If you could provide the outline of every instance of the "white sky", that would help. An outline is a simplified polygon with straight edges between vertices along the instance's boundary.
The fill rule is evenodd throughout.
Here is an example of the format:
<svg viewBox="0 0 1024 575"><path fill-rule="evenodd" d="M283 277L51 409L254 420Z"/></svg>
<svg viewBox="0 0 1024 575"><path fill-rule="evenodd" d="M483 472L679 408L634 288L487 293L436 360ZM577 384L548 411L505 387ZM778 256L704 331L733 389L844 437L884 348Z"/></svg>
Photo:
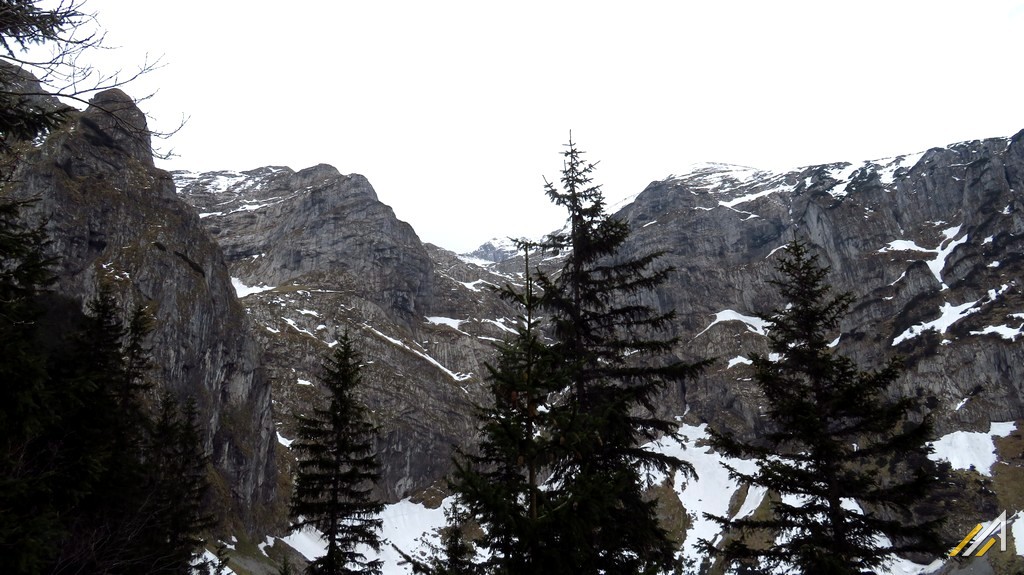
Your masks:
<svg viewBox="0 0 1024 575"><path fill-rule="evenodd" d="M569 130L590 159L601 161L595 176L612 203L697 162L714 161L768 168L881 158L964 140L1011 135L1024 128L1024 3L1005 1L832 1L600 2L296 1L86 0L86 10L95 11L112 47L101 67L130 69L149 57L162 56L167 65L126 89L136 98L157 89L157 95L142 104L156 130L174 127L184 114L191 119L168 143L178 157L158 164L167 169L249 169L265 165L286 165L296 170L322 162L367 177L381 198L426 241L464 252L492 237L538 236L561 226L562 214L543 197L543 177L557 179Z"/></svg>

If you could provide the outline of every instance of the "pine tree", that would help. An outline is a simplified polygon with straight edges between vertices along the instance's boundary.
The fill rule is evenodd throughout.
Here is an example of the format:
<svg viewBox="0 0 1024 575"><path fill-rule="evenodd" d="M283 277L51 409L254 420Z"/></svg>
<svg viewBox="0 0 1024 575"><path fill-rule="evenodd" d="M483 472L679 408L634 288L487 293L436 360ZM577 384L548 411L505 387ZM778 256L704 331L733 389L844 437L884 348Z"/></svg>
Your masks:
<svg viewBox="0 0 1024 575"><path fill-rule="evenodd" d="M557 360L543 340L536 311L538 299L533 278L529 277L529 257L533 244L516 242L524 252L527 272L525 287L521 292L509 285L499 291L501 297L518 305L522 311L514 338L499 345L496 365L488 365L491 404L476 408L481 438L476 454L463 453L455 460L456 469L452 483L460 510L483 528L488 535L477 543L486 558L483 568L489 573L525 573L550 571L552 563L560 559L562 552L552 538L554 515L550 491L542 488L543 473L553 460L548 401L551 396L566 386L558 377ZM459 525L453 525L446 541L446 555L463 553L466 549L458 539Z"/></svg>
<svg viewBox="0 0 1024 575"><path fill-rule="evenodd" d="M549 316L555 343L551 346L567 388L551 408L551 439L559 451L550 468L549 484L557 487L557 540L564 561L576 573L639 573L668 570L674 563L676 550L655 516L654 502L644 498L645 473L654 469L692 474L692 466L678 458L644 449L642 443L676 433L677 425L654 415L654 401L670 385L698 375L706 362L688 363L672 357L678 339L662 335L674 317L674 312L660 313L640 302L643 295L660 286L673 270L656 266L659 252L631 258L619 253L629 235L629 225L606 214L602 188L591 181L595 165L587 162L571 140L565 152L560 189L548 182L545 190L551 200L568 211L567 227L547 239L543 250L564 255L564 264L558 274L534 273L542 294L538 308Z"/></svg>
<svg viewBox="0 0 1024 575"><path fill-rule="evenodd" d="M298 417L298 437L291 447L298 457L298 470L291 507L293 531L310 525L321 531L327 543L326 554L310 563L306 573L318 575L330 575L354 573L380 573L381 561L368 559L358 548L363 545L379 552L382 504L372 496L373 483L379 479L379 465L371 447L375 427L369 422L367 411L355 395L360 379L360 358L347 333L340 336L332 354L324 363L319 380L328 395L327 407L314 409L312 415Z"/></svg>
<svg viewBox="0 0 1024 575"><path fill-rule="evenodd" d="M62 532L59 513L54 504L51 478L55 472L53 447L38 440L58 417L53 408L46 366L46 355L39 343L39 321L44 312L39 299L51 282L50 261L45 255L46 239L42 228L26 226L22 214L28 203L7 200L0 195L0 573L36 573L52 554Z"/></svg>
<svg viewBox="0 0 1024 575"><path fill-rule="evenodd" d="M203 540L200 535L215 524L213 516L205 510L206 495L210 488L208 476L209 457L203 451L202 435L198 425L198 415L194 400L179 404L170 393L165 391L161 396L158 410L146 448L146 496L136 513L147 519L140 543L132 546L135 562L151 575L186 573L189 565L201 558Z"/></svg>
<svg viewBox="0 0 1024 575"><path fill-rule="evenodd" d="M825 280L829 269L820 266L805 243L795 241L788 245L778 267L782 279L773 282L787 305L764 317L770 324L768 336L771 355L751 354L756 380L765 397L770 430L761 443L744 442L726 433L712 430L713 446L730 457L755 458L758 470L748 475L729 466L731 477L782 495L772 502L770 519L710 517L739 536L717 550L707 541L704 546L727 561L757 572L792 572L822 574L861 574L883 567L893 552L922 551L939 555L944 549L935 533L936 521L915 521L908 511L925 496L934 481L934 469L927 457L930 419L914 422L911 417L916 405L912 399L888 400L886 393L900 375L899 359L893 358L877 371L860 371L853 361L835 352L829 345L853 298L850 294L834 294ZM757 532L779 537L772 545L750 543L743 535Z"/></svg>

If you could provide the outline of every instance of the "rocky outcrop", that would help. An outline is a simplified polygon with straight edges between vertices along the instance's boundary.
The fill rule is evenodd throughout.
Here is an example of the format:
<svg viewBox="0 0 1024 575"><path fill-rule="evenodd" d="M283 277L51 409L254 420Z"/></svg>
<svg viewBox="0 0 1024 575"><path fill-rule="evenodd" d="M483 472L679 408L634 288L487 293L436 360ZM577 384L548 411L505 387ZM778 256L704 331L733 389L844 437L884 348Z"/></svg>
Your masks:
<svg viewBox="0 0 1024 575"><path fill-rule="evenodd" d="M936 418L938 432L987 429L988 422L1014 420L1024 416L1024 390L1021 386L1024 357L1024 302L1022 272L1024 189L1024 132L1013 137L967 142L918 154L856 164L840 163L775 173L722 165L701 166L689 174L654 182L617 216L629 222L634 232L623 255L665 251L662 263L677 269L673 281L648 301L660 309L675 309L680 318L674 327L685 343L677 352L682 357L719 357L719 362L708 376L686 387L683 399L695 417L737 429L757 430L760 398L753 391L744 356L751 351L765 352L763 332L755 317L778 304L771 284L777 250L794 237L808 239L831 270L830 280L838 290L853 292L857 303L843 324L837 348L867 366L877 366L892 354L905 356L907 369L896 394L921 396Z"/></svg>
<svg viewBox="0 0 1024 575"><path fill-rule="evenodd" d="M519 254L513 241L508 238L494 238L479 246L476 250L462 255L471 261L478 261L484 265L501 262L514 257Z"/></svg>
<svg viewBox="0 0 1024 575"><path fill-rule="evenodd" d="M376 448L385 469L380 493L392 501L418 492L442 478L449 470L453 446L466 444L474 434L471 405L482 400L482 379L486 362L493 354L492 342L512 330L514 311L491 294L488 287L513 279L484 271L437 247L422 244L411 227L380 202L364 176L340 174L335 168L321 165L295 172L287 168L262 168L244 172L174 173L180 195L198 210L204 224L223 246L241 300L257 325L266 364L273 382L279 428L283 441L292 436L295 415L320 400L315 384L320 365L339 331L348 331L365 358L363 394L381 430Z"/></svg>
<svg viewBox="0 0 1024 575"><path fill-rule="evenodd" d="M27 150L15 176L14 195L37 199L31 211L45 222L56 264L56 291L81 301L92 299L101 281L111 281L121 295L126 312L136 304L146 305L157 321L150 343L156 371L152 379L179 397L195 397L209 452L220 476L217 486L235 514L251 532L260 530L261 513L275 497L276 472L269 382L259 365L258 348L245 313L236 298L220 248L203 227L196 213L176 196L171 175L155 168L145 117L129 97L117 89L96 94L88 109L51 134L40 146Z"/></svg>

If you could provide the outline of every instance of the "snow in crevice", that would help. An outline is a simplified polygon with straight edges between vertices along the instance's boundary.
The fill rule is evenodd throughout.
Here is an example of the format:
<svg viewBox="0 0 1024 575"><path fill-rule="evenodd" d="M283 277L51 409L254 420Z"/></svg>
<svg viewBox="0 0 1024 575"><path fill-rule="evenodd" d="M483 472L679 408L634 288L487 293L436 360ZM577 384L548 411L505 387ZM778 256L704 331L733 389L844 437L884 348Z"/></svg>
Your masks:
<svg viewBox="0 0 1024 575"><path fill-rule="evenodd" d="M231 282L236 292L238 298L240 299L252 294L273 290L276 287L263 284L256 286L248 286L242 282L239 278L231 277Z"/></svg>
<svg viewBox="0 0 1024 575"><path fill-rule="evenodd" d="M744 323L749 331L763 336L766 335L766 322L762 319L757 317L745 315L730 309L715 313L715 318L706 328L692 338L695 339L710 329L715 325L722 322L733 321L738 321Z"/></svg>
<svg viewBox="0 0 1024 575"><path fill-rule="evenodd" d="M292 439L288 439L282 436L280 432L276 432L276 436L279 443L285 447L290 449L290 445L295 441Z"/></svg>
<svg viewBox="0 0 1024 575"><path fill-rule="evenodd" d="M290 318L281 317L287 324L297 332L312 337L318 341L322 341L316 334L310 331L299 326L296 321Z"/></svg>
<svg viewBox="0 0 1024 575"><path fill-rule="evenodd" d="M441 325L446 326L467 335L464 331L461 330L461 325L467 321L438 316L430 316L425 318L427 322L432 325Z"/></svg>
<svg viewBox="0 0 1024 575"><path fill-rule="evenodd" d="M781 245L783 246L778 246L772 249L769 253L764 259L768 259L778 251L786 248L788 246L784 245Z"/></svg>
<svg viewBox="0 0 1024 575"><path fill-rule="evenodd" d="M436 367L457 382L463 382L473 377L473 373L467 373L455 372L447 368L437 360L424 352L414 349L405 343L398 339L393 338L366 324L362 324L364 328L370 331L379 337L420 357Z"/></svg>
<svg viewBox="0 0 1024 575"><path fill-rule="evenodd" d="M915 242L908 240L895 240L878 250L878 253L885 253L895 251L912 251L935 254L935 258L925 261L936 280L942 285L943 289L948 289L943 280L941 273L945 266L946 260L955 248L967 242L970 235L965 233L961 238L956 238L963 226L958 225L942 231L944 238L937 248L931 249L918 246Z"/></svg>
<svg viewBox="0 0 1024 575"><path fill-rule="evenodd" d="M939 333L945 333L949 327L966 316L979 311L975 306L981 300L977 300L958 305L953 305L945 301L939 309L940 317L934 320L920 324L915 325L908 328L894 339L891 345L895 346L903 342L914 338L929 330L933 330Z"/></svg>
<svg viewBox="0 0 1024 575"><path fill-rule="evenodd" d="M728 362L727 369L730 369L737 365L752 365L753 361L743 356L736 356L738 357L731 358Z"/></svg>

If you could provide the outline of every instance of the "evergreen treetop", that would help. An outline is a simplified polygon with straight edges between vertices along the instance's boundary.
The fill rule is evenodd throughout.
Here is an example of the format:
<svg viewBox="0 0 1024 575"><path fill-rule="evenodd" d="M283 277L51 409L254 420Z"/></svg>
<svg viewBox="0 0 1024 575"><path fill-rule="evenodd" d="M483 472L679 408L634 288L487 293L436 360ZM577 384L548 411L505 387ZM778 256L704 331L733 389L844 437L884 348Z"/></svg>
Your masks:
<svg viewBox="0 0 1024 575"><path fill-rule="evenodd" d="M327 393L327 406L314 408L311 415L298 417L298 436L292 446L298 457L298 471L291 505L292 531L309 525L319 530L328 544L326 554L310 563L307 574L330 575L356 573L379 573L382 563L379 559L368 559L359 548L364 545L379 552L382 503L373 496L373 483L380 479L379 466L372 445L375 428L369 420L367 410L354 394L360 382L361 358L346 332L340 336L332 354L323 363L319 381Z"/></svg>
<svg viewBox="0 0 1024 575"><path fill-rule="evenodd" d="M564 386L551 406L548 434L556 452L548 467L555 508L561 512L553 538L561 547L563 563L574 573L641 573L669 569L674 565L676 549L655 517L654 502L644 497L647 470L693 474L692 466L679 458L643 448L641 444L676 432L677 424L655 415L655 399L668 388L700 373L706 362L689 363L676 358L678 339L662 335L675 316L673 311L660 312L642 303L643 295L661 285L673 270L656 265L661 253L634 255L622 252L629 233L629 225L606 214L602 187L593 183L594 164L585 161L581 152L571 140L565 149L560 189L548 182L545 191L552 201L568 210L565 230L550 236L541 248L564 256L562 268L555 273L533 272L539 291L538 312L546 314L554 341L547 350L555 359L557 378Z"/></svg>
<svg viewBox="0 0 1024 575"><path fill-rule="evenodd" d="M941 552L943 547L935 533L937 522L914 519L909 510L925 497L935 481L934 467L927 458L930 418L915 418L916 403L910 398L890 400L888 394L900 373L900 359L892 358L876 371L864 371L829 346L852 301L851 294L834 294L825 280L829 269L822 267L804 242L790 242L778 266L780 278L774 282L787 305L768 314L770 355L751 354L756 381L766 400L769 429L761 442L745 442L725 432L711 430L714 448L731 457L755 458L758 470L748 475L728 466L732 478L782 495L771 503L772 516L768 519L711 517L729 531L740 534L718 550L707 541L704 546L730 563L738 563L758 572L771 572L779 567L804 573L864 573L884 566L893 553L909 551ZM777 539L769 546L754 544L747 537L757 532Z"/></svg>

